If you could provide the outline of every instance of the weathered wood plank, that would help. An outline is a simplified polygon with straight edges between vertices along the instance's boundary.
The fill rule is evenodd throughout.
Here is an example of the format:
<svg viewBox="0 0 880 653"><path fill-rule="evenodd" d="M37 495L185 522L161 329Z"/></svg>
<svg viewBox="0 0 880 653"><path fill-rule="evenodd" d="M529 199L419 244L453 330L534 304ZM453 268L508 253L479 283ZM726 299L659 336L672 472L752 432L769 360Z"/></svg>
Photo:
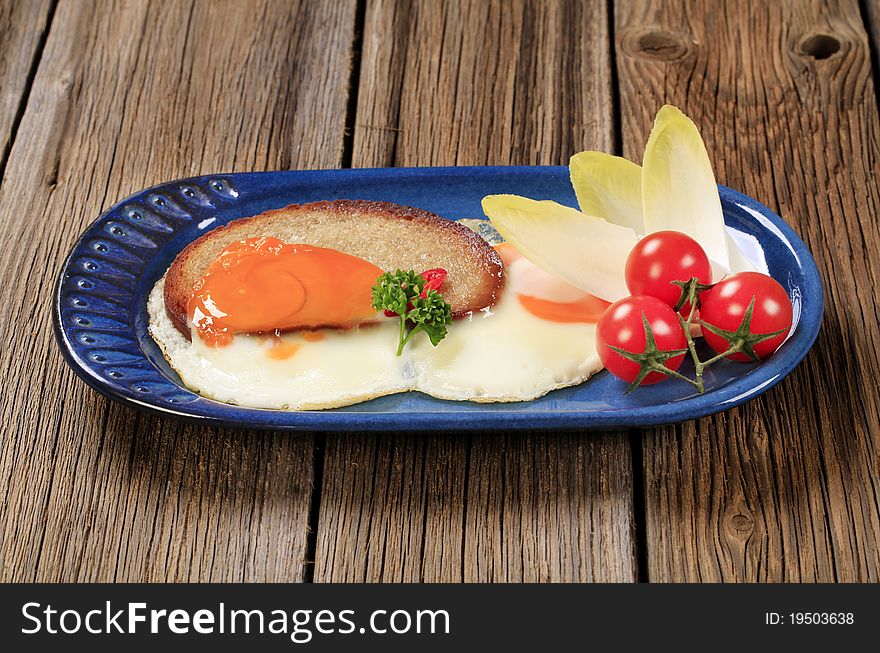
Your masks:
<svg viewBox="0 0 880 653"><path fill-rule="evenodd" d="M741 3L645 1L618 3L615 16L625 155L639 161L655 111L666 101L678 105L700 125L719 181L768 203L796 228L816 256L825 284L827 306L823 328L813 352L792 376L766 395L741 408L698 422L645 432L643 445L649 577L653 581L877 581L880 577L880 473L878 445L880 422L876 380L880 372L880 310L875 289L880 278L880 194L876 180L880 158L880 131L866 35L857 2L794 1L756 4L746 12Z"/></svg>
<svg viewBox="0 0 880 653"><path fill-rule="evenodd" d="M157 3L60 1L0 192L0 241L22 245L0 259L4 344L0 357L4 386L0 467L0 579L22 581L301 580L304 575L313 466L313 437L198 428L131 412L89 391L64 365L52 339L49 312L51 285L61 260L81 228L111 203L138 188L171 178L214 171L296 167L338 167L341 159L356 2L181 1Z"/></svg>
<svg viewBox="0 0 880 653"><path fill-rule="evenodd" d="M880 0L865 0L866 20L867 20L872 49L875 63L878 61L878 48L880 48Z"/></svg>
<svg viewBox="0 0 880 653"><path fill-rule="evenodd" d="M528 434L327 436L314 580L322 581L514 581L633 580L636 576L632 530L631 457L626 434ZM353 157L354 166L564 163L572 152L587 148L610 149L613 141L608 23L605 2L489 2L463 0L450 3L369 1L365 20Z"/></svg>
<svg viewBox="0 0 880 653"><path fill-rule="evenodd" d="M48 26L49 16L52 4L51 0L35 0L31 2L19 2L15 0L1 0L0 5L0 174L12 143L14 122L25 99L27 81L38 53L39 43Z"/></svg>

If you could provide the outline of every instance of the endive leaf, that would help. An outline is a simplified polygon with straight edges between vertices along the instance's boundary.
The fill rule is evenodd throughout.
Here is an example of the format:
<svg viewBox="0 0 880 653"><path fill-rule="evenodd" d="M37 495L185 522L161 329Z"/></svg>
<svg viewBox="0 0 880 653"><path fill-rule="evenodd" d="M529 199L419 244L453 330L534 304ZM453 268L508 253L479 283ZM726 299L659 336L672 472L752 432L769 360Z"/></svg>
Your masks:
<svg viewBox="0 0 880 653"><path fill-rule="evenodd" d="M624 158L597 151L585 151L572 156L570 162L570 177L582 212L633 229L641 235L646 233L643 214L642 197L642 167ZM756 270L755 265L744 256L734 240L726 233L730 273ZM677 216L673 215L664 228L681 231ZM729 271L725 266L717 262L714 266L717 278Z"/></svg>
<svg viewBox="0 0 880 653"><path fill-rule="evenodd" d="M730 270L727 236L716 182L705 146L694 123L677 108L667 105L658 112L645 150L642 174L642 200L646 233L670 229L686 233L699 242L710 258L726 270Z"/></svg>
<svg viewBox="0 0 880 653"><path fill-rule="evenodd" d="M729 266L728 270L731 274L746 271L760 271L756 265L748 259L732 237L727 232L726 238L729 257Z"/></svg>
<svg viewBox="0 0 880 653"><path fill-rule="evenodd" d="M577 197L578 203L582 212L632 229L639 233L645 232L642 203L641 167L624 158L597 151L584 151L571 157L569 166L571 182Z"/></svg>
<svg viewBox="0 0 880 653"><path fill-rule="evenodd" d="M580 289L607 301L615 301L628 295L624 273L626 258L637 241L636 233L632 229L613 224L552 201L537 201L513 195L489 195L482 200L483 211L501 235L529 260L546 271Z"/></svg>

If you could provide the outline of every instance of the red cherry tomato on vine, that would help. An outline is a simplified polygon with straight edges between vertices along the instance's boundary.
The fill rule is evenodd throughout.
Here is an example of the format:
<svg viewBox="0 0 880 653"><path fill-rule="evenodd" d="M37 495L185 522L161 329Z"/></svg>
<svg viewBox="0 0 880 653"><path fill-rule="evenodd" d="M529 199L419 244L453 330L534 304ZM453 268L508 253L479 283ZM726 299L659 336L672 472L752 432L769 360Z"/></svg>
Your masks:
<svg viewBox="0 0 880 653"><path fill-rule="evenodd" d="M643 321L643 314L651 327L657 350L663 352L687 349L685 335L677 314L666 304L657 298L643 295L627 297L611 304L598 321L596 334L598 354L603 364L615 376L631 384L638 376L642 367L639 363L628 359L612 349L608 345L636 354L646 354L646 333ZM656 383L668 377L660 371L648 373L641 384L646 385ZM683 353L662 362L667 368L674 371L678 369L684 357Z"/></svg>
<svg viewBox="0 0 880 653"><path fill-rule="evenodd" d="M788 295L783 287L771 277L757 272L743 272L729 276L701 295L700 321L729 332L734 332L741 328L751 301L755 300L748 331L756 335L773 333L782 330L780 334L753 344L753 352L762 360L770 356L788 336L792 322L792 306ZM730 341L704 327L702 331L706 341L718 354L730 349ZM754 360L742 352L729 355L730 360L749 362Z"/></svg>
<svg viewBox="0 0 880 653"><path fill-rule="evenodd" d="M695 277L703 284L711 284L711 265L705 252L696 240L683 233L675 231L662 231L649 234L640 240L631 251L626 261L625 278L628 289L632 295L647 295L658 298L673 308L681 297L681 288L673 284L674 281L687 281ZM680 311L686 318L690 309L689 305L684 305Z"/></svg>

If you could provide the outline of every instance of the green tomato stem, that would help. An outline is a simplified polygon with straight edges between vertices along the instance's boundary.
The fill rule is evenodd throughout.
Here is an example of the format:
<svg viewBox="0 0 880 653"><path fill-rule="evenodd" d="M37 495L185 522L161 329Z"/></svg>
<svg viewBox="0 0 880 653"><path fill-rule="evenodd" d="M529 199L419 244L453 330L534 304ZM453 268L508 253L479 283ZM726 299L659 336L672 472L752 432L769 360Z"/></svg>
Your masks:
<svg viewBox="0 0 880 653"><path fill-rule="evenodd" d="M699 281L693 277L688 283L686 287L687 291L687 298L690 308L689 315L685 321L680 318L686 339L688 349L695 366L695 373L696 379L692 380L686 377L687 381L696 387L699 394L704 393L705 389L702 376L703 368L696 350L696 345L691 333L691 326L697 310L697 300L696 285Z"/></svg>
<svg viewBox="0 0 880 653"><path fill-rule="evenodd" d="M727 351L720 353L705 361L701 361L697 353L695 342L691 333L691 328L697 311L698 295L697 290L699 283L698 278L693 278L686 284L687 298L690 308L687 320L681 320L687 343L689 352L694 363L696 381L680 376L696 387L700 394L705 392L703 377L704 370L712 364L742 350L742 343L737 343L731 346Z"/></svg>
<svg viewBox="0 0 880 653"><path fill-rule="evenodd" d="M687 382L697 388L699 392L703 392L700 380L695 381L680 373L663 366L659 366L655 371L662 373L674 378Z"/></svg>

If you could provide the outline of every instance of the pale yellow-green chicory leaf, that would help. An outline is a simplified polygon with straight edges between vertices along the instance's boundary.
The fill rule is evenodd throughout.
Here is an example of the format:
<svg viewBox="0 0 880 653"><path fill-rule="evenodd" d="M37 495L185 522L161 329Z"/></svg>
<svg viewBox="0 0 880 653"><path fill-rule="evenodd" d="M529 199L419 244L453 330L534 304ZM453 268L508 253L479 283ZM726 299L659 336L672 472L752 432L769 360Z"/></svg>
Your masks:
<svg viewBox="0 0 880 653"><path fill-rule="evenodd" d="M677 108L667 105L658 112L645 150L642 172L642 202L646 234L663 230L674 230L686 233L698 241L712 260L725 270L730 271L728 242L717 185L705 146L694 123Z"/></svg>
<svg viewBox="0 0 880 653"><path fill-rule="evenodd" d="M571 182L582 212L632 229L640 234L645 233L642 205L641 167L624 158L597 151L584 151L572 156L569 165Z"/></svg>
<svg viewBox="0 0 880 653"><path fill-rule="evenodd" d="M637 241L637 235L632 229L611 223L549 200L539 201L513 195L489 195L482 200L483 211L501 235L529 260L546 271L580 289L608 301L615 301L628 295L624 273L626 258Z"/></svg>

